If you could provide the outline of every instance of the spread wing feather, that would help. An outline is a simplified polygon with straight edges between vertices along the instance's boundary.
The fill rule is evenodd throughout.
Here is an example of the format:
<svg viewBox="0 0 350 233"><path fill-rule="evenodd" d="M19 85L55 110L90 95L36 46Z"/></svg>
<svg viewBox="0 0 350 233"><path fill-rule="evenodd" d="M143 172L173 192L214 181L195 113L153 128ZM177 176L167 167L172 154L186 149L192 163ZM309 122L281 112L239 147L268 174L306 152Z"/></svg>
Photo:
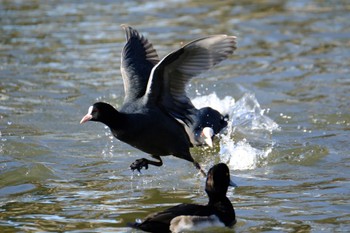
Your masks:
<svg viewBox="0 0 350 233"><path fill-rule="evenodd" d="M126 38L126 43L122 51L121 58L121 72L123 79L124 85L125 97L124 102L128 102L133 101L143 96L145 92L151 71L155 64L159 63L159 58L157 53L152 44L142 35L136 30L129 26L125 25L120 26L125 30Z"/></svg>
<svg viewBox="0 0 350 233"><path fill-rule="evenodd" d="M236 48L236 37L224 35L217 35L200 38L187 44L181 48L169 54L158 63L152 70L148 83L145 98L145 102L154 102L171 114L174 117L186 123L187 124L192 121L191 114L194 111L194 107L191 102L186 93L186 86L191 79L192 78L210 69L215 65L228 57Z"/></svg>

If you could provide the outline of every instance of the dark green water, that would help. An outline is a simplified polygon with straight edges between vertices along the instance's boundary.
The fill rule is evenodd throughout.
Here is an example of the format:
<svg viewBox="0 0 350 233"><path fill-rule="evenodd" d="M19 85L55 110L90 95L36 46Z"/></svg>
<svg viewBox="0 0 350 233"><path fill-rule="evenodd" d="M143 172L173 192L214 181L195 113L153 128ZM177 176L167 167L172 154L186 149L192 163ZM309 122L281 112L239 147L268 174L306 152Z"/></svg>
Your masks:
<svg viewBox="0 0 350 233"><path fill-rule="evenodd" d="M136 232L125 227L127 222L143 218L150 213L181 203L206 203L207 198L203 190L204 180L188 162L170 157L164 158L164 167L148 169L139 175L127 169L134 160L147 155L113 138L103 124L89 123L79 126L79 121L92 103L101 100L120 106L124 93L119 69L120 53L125 41L120 25L125 23L135 27L152 41L161 56L179 47L181 43L209 34L229 34L238 36L238 49L235 54L212 70L193 80L187 92L200 106L209 102L214 106L230 111L233 122L229 138L226 134L214 150L193 149L192 154L207 169L216 162L223 161L230 165L232 178L239 184L238 188L229 190L228 196L235 207L238 223L231 231L240 232L348 232L350 228L350 151L349 147L350 117L350 3L346 1L168 1L153 3L142 1L58 1L10 0L0 2L0 232ZM224 233L228 229L216 229Z"/></svg>

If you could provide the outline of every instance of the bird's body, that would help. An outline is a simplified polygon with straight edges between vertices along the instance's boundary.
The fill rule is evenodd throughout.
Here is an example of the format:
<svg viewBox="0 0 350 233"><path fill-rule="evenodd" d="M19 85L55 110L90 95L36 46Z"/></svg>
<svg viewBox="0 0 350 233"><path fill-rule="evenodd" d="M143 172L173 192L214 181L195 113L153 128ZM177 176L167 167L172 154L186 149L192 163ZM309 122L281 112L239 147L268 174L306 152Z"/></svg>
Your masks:
<svg viewBox="0 0 350 233"><path fill-rule="evenodd" d="M190 135L186 133L185 125L190 125L193 121L193 114L196 110L186 94L185 87L191 78L212 67L232 54L235 49L235 37L222 35L204 37L194 41L169 54L159 61L158 56L151 43L131 27L123 26L127 36L127 42L123 49L122 55L121 70L124 83L125 96L123 106L118 110L108 104L100 102L90 107L88 112L80 122L83 123L90 120L102 122L110 128L114 136L124 142L149 154L159 161L152 161L144 158L136 160L130 168L139 170L143 167L148 168L148 164L162 166L162 161L160 156L173 155L191 162L204 174L199 165L191 156L189 149L192 145Z"/></svg>
<svg viewBox="0 0 350 233"><path fill-rule="evenodd" d="M232 227L236 222L235 212L230 200L225 196L229 185L234 186L234 184L230 181L229 170L226 164L220 163L211 168L208 173L205 189L209 197L209 201L207 205L189 204L181 204L170 208L163 211L152 214L146 217L142 222L129 224L129 226L135 228L150 232L181 232L185 230L200 230L207 227Z"/></svg>
<svg viewBox="0 0 350 233"><path fill-rule="evenodd" d="M160 155L158 156L173 155L184 156L188 154L189 142L186 133L178 121L158 108L153 106L148 107L140 105L142 106L131 106L127 108L123 107L119 112L120 118L119 120L112 120L119 126L110 125L111 131L114 136L120 140L127 143L132 146L152 155ZM159 143L160 137L162 144ZM188 161L190 158L186 158Z"/></svg>

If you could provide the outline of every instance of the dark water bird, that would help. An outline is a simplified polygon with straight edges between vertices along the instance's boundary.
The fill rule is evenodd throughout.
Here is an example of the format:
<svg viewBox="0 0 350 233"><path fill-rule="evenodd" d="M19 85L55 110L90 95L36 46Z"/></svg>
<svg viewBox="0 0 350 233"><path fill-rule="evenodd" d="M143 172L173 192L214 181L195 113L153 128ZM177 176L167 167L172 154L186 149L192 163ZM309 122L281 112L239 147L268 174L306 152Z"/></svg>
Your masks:
<svg viewBox="0 0 350 233"><path fill-rule="evenodd" d="M115 137L120 140L151 155L157 161L149 160L145 158L137 159L130 167L139 171L143 168L147 169L148 165L161 166L163 162L160 156L172 155L191 162L205 175L199 164L192 158L189 149L192 145L184 126L191 124L195 108L186 94L185 87L192 78L209 69L229 56L236 48L236 37L224 35L207 36L190 42L179 49L169 54L159 61L158 56L151 43L136 31L127 26L123 26L126 32L127 42L122 51L121 72L123 77L125 96L123 104L118 111L108 103L98 102L89 107L88 113L83 117L80 123L91 121L101 122L108 126Z"/></svg>
<svg viewBox="0 0 350 233"><path fill-rule="evenodd" d="M210 107L205 107L195 110L194 117L192 117L193 121L189 125L185 125L186 132L188 133L191 143L196 146L208 145L209 147L213 147L213 137L219 133L224 129L227 125L228 116L225 116L216 110Z"/></svg>
<svg viewBox="0 0 350 233"><path fill-rule="evenodd" d="M235 186L235 184L230 181L230 177L229 170L226 164L220 163L211 168L208 173L205 186L205 190L209 198L209 201L207 205L188 204L181 204L170 208L163 211L152 214L145 218L142 222L129 224L130 227L140 229L149 232L178 232L198 230L209 227L232 227L236 222L235 211L230 201L226 195L229 186Z"/></svg>
<svg viewBox="0 0 350 233"><path fill-rule="evenodd" d="M127 25L122 25L126 32L127 43L133 43L129 46L128 44L124 47L125 54L129 53L127 56L122 56L122 67L138 67L137 69L133 68L132 71L137 71L137 78L132 79L138 81L131 84L126 84L133 87L136 86L137 89L142 89L141 94L143 94L146 87L149 76L153 67L159 60L156 50L152 46L145 37L140 35L138 31ZM218 134L221 130L227 126L227 120L228 116L224 116L214 109L209 107L205 107L200 109L194 109L191 117L193 121L185 126L192 145L197 146L208 145L209 147L213 147L213 137ZM127 72L131 69L122 69L123 76L128 77L135 75L133 72ZM148 56L144 56L143 53L138 53L143 50L148 51ZM140 41L147 46L139 46L141 45ZM146 61L151 60L151 63ZM131 52L135 54L130 55Z"/></svg>

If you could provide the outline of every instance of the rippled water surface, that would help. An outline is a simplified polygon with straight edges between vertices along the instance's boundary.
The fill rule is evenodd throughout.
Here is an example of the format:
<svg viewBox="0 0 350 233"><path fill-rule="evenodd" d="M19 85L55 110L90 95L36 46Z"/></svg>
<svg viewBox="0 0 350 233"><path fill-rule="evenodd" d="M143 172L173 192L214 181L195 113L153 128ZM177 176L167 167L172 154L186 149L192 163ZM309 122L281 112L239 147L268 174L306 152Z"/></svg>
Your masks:
<svg viewBox="0 0 350 233"><path fill-rule="evenodd" d="M228 195L236 210L238 224L230 231L241 232L347 232L350 228L350 171L349 167L350 97L350 3L346 1L199 1L174 0L154 3L144 1L71 1L9 0L0 2L0 232L136 232L125 227L126 223L141 219L150 213L181 203L206 203L207 199L204 190L204 180L190 163L170 156L165 158L163 168L152 167L141 174L133 173L127 168L134 160L147 155L113 138L103 124L89 123L79 126L79 121L92 103L101 100L120 106L123 99L123 85L119 70L120 53L125 41L120 24L132 25L151 40L161 57L178 47L183 43L208 34L228 34L237 36L238 48L235 54L212 70L192 80L187 92L197 106L210 105L230 115L230 125L212 150L195 148L192 153L205 169L222 160L230 166L232 178L240 187L229 190ZM228 229L216 229L224 232Z"/></svg>

